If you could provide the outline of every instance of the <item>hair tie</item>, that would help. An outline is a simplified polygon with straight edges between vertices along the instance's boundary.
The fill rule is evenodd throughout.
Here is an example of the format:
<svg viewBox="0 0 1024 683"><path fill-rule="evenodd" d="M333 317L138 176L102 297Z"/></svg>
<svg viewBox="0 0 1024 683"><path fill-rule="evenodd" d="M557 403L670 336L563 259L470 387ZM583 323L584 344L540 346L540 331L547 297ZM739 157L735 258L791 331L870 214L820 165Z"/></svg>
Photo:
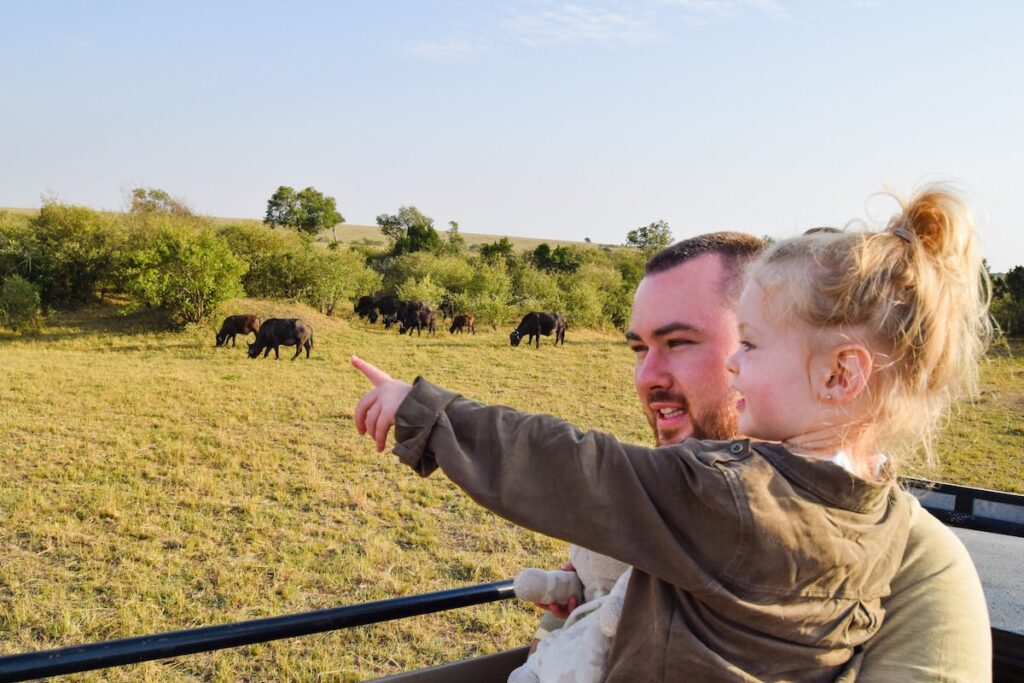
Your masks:
<svg viewBox="0 0 1024 683"><path fill-rule="evenodd" d="M913 237L913 233L905 227L901 225L891 230L892 234L906 242L907 244L911 244Z"/></svg>

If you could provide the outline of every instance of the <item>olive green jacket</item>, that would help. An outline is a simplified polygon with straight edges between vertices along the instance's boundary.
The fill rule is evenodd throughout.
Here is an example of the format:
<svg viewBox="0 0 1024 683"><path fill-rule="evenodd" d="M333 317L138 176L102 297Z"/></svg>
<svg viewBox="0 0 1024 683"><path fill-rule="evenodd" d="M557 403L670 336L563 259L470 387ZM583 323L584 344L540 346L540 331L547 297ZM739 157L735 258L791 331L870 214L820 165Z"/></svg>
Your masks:
<svg viewBox="0 0 1024 683"><path fill-rule="evenodd" d="M794 456L778 444L696 441L655 449L622 444L606 434L580 431L559 419L475 403L420 379L396 415L396 454L424 477L439 467L477 502L519 525L590 548L635 566L611 658L608 681L834 681L859 646L877 631L884 615L880 604L904 554L910 515L910 504L891 483L871 484L830 463ZM567 498L561 485L568 480L576 483L572 497Z"/></svg>

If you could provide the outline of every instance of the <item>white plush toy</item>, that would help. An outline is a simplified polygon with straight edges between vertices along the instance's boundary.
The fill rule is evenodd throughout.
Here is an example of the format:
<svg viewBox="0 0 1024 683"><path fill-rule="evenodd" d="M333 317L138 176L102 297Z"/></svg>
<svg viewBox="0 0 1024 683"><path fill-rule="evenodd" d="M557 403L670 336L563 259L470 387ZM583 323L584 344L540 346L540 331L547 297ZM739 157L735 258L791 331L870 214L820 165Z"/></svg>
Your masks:
<svg viewBox="0 0 1024 683"><path fill-rule="evenodd" d="M629 565L573 544L570 548L570 561L575 568L574 572L525 569L516 576L513 584L517 597L531 602L565 604L571 595L576 595L581 603L571 614L562 628L554 630L540 642L537 649L522 666L513 671L508 678L508 683L598 683L605 677L611 644L617 629L624 596L630 573Z"/></svg>

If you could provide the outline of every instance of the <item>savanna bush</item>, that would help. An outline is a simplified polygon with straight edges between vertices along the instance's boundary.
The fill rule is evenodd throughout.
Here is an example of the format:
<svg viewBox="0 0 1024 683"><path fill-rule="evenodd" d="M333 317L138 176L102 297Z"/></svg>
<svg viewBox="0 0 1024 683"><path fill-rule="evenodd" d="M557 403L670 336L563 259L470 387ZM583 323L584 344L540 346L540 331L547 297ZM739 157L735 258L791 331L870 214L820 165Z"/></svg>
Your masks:
<svg viewBox="0 0 1024 683"><path fill-rule="evenodd" d="M175 322L182 324L199 322L215 311L218 305L228 298L240 295L242 291L240 280L248 266L233 254L226 240L208 228L168 218L141 226L130 236L128 246L119 260L118 280L125 292L143 304L166 308Z"/></svg>
<svg viewBox="0 0 1024 683"><path fill-rule="evenodd" d="M413 301L423 301L429 303L434 308L441 299L444 293L444 288L434 282L431 275L427 274L418 279L410 277L398 287L396 292L398 297L402 300Z"/></svg>
<svg viewBox="0 0 1024 683"><path fill-rule="evenodd" d="M18 275L14 274L5 278L0 286L0 324L16 331L38 331L41 324L41 299L39 287Z"/></svg>
<svg viewBox="0 0 1024 683"><path fill-rule="evenodd" d="M233 253L247 264L248 268L242 277L241 283L248 296L267 298L280 297L286 298L294 296L295 287L292 281L294 268L289 255L309 243L309 239L292 230L271 228L255 223L241 223L224 226L218 229L218 234L225 239Z"/></svg>
<svg viewBox="0 0 1024 683"><path fill-rule="evenodd" d="M294 271L291 278L292 286L296 288L293 298L313 306L326 315L333 315L337 304L342 301L350 301L362 291L373 291L379 288L381 281L380 275L366 267L360 254L346 250L323 250L312 244L307 244L292 253L294 257L292 264Z"/></svg>
<svg viewBox="0 0 1024 683"><path fill-rule="evenodd" d="M0 211L0 280L27 267L30 255L28 249L29 232L28 223L29 217L11 213L7 211Z"/></svg>
<svg viewBox="0 0 1024 683"><path fill-rule="evenodd" d="M456 294L466 291L475 273L474 260L458 255L442 255L424 252L416 252L386 259L382 264L383 286L390 291L395 291L408 280L420 281L429 276L430 280L442 290ZM439 302L439 298L432 303Z"/></svg>
<svg viewBox="0 0 1024 683"><path fill-rule="evenodd" d="M86 302L92 298L98 285L109 280L114 269L114 255L119 249L123 239L123 228L118 220L87 208L46 200L37 216L31 218L23 247L25 258L18 272L39 286L43 303L59 306Z"/></svg>
<svg viewBox="0 0 1024 683"><path fill-rule="evenodd" d="M565 306L564 287L557 274L540 270L534 266L522 265L516 269L513 278L516 294L516 301L523 310L561 311Z"/></svg>

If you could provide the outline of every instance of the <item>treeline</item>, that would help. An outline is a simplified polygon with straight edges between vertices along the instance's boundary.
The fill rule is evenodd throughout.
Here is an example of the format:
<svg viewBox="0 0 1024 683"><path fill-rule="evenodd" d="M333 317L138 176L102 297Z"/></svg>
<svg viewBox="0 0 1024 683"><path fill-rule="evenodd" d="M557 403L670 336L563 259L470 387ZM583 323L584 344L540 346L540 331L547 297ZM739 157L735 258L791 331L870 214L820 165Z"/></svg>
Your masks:
<svg viewBox="0 0 1024 683"><path fill-rule="evenodd" d="M413 207L402 207L397 214L377 217L390 243L382 248L317 243L308 232L247 222L219 225L161 197L139 196L129 212L117 215L48 200L33 217L0 212L0 324L16 329L38 328L44 311L78 306L98 297L118 294L141 306L163 308L177 324L195 323L216 314L218 306L230 297L282 298L306 303L331 316L364 294L389 290L402 298L438 302L447 292L460 311L473 313L481 323L506 323L529 309L561 311L574 326L624 326L628 319L632 292L642 274L645 250L541 245L532 251L518 252L507 238L469 250L453 222L444 238L434 230L431 220Z"/></svg>
<svg viewBox="0 0 1024 683"><path fill-rule="evenodd" d="M1024 336L1024 266L1015 266L1002 275L993 275L992 280L992 295L991 314L1004 335L1016 337Z"/></svg>

